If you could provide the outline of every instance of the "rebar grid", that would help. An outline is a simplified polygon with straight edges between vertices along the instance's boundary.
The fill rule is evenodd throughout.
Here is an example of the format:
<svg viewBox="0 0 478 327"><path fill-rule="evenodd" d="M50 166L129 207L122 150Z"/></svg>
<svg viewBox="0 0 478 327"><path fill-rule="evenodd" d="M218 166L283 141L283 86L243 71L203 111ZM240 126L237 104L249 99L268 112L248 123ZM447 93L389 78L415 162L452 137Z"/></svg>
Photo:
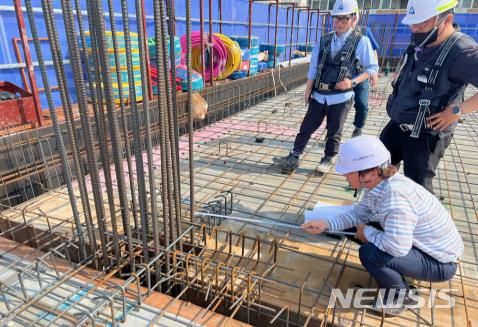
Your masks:
<svg viewBox="0 0 478 327"><path fill-rule="evenodd" d="M142 305L145 298L170 276L164 274L156 284L147 283L148 288L140 287L141 283L150 278L157 262L164 263L164 256L178 241L172 243L169 248L164 248L159 256L155 257L148 264L140 264L141 268L125 280L114 277L123 267L118 267L112 272L99 272L86 267L99 253L92 254L86 263L77 264L71 260L71 250L78 251L77 247L72 243L65 242L45 253L30 249L13 242L1 238L2 246L2 280L0 284L0 291L3 301L1 306L2 324L12 321L21 324L44 325L74 325L110 323L115 326L115 320L124 322L129 312L134 309L148 313L152 317L159 314L166 317L157 325L164 325L165 321L187 322L185 320L157 309ZM139 242L134 253L140 255L142 250ZM194 227L189 227L180 237L184 237ZM120 317L116 316L115 311L122 312ZM112 243L107 246L111 251Z"/></svg>
<svg viewBox="0 0 478 327"><path fill-rule="evenodd" d="M116 324L130 318L132 309L143 310L150 324L167 325L168 309L182 300L191 300L205 307L187 322L173 317L174 323L197 324L210 310L221 312L228 317L226 326L236 318L255 325L269 324L297 326L358 323L365 326L386 325L471 325L477 315L477 299L472 288L477 283L476 216L477 173L471 163L476 152L476 115L468 115L459 127L453 144L439 169L437 181L442 198L457 222L467 248L457 276L447 284L416 283L427 289L448 287L459 289L453 296L458 304L444 313L433 306L389 320L372 316L369 312L327 307L331 289L375 285L358 261L357 246L345 240L309 236L297 231L260 226L260 217L299 225L304 211L320 199L341 204L352 199L344 180L333 173L318 176L314 171L323 149L324 127L315 134L298 170L287 177L269 163L272 156L287 153L305 111L302 105L303 88L288 90L304 81L307 64L276 69L248 80L223 84L215 82L202 93L210 104L207 122L192 123L190 94L178 97L172 92L166 52L166 35L174 35L174 25L166 18L175 11L163 2L154 2L154 19L160 98L142 104L136 102L128 16L131 8L138 16L137 23L141 53L140 63L143 98L149 99L147 84L143 3L138 0L130 9L128 1L121 1L122 16L126 50L130 108L120 102L119 112L113 98L113 82L107 57L108 47L105 18L113 13L113 1L107 1L108 11L101 0L88 1L86 19L92 43L94 78L82 64L87 51L84 37L77 38L77 27L84 32L83 19L75 17L71 2L62 0L62 13L79 101L78 108L72 104L55 17L52 0L45 0L42 6L61 95L64 124L58 122L50 90L46 88L54 133L44 129L18 133L13 127L1 141L0 153L5 153L5 167L0 175L3 196L0 212L0 235L16 242L5 244L1 254L0 289L1 324L52 325ZM390 89L388 78L371 91L368 133L378 134L387 120L384 105ZM391 53L399 15L383 26L373 25L383 43L382 64ZM213 218L198 220L194 214L196 210L239 214L258 219L258 223L245 225ZM26 0L26 8L45 87L48 82L30 1ZM157 290L174 297L159 310L144 306L141 302ZM28 263L17 253L27 245L46 251ZM322 31L330 29L330 17L326 12L322 17ZM119 67L117 41L113 33L115 68ZM116 30L114 19L110 20L109 29ZM91 94L91 105L86 96L87 87ZM281 91L287 94L267 100ZM345 134L352 128L348 121ZM369 20L366 12L361 21Z"/></svg>
<svg viewBox="0 0 478 327"><path fill-rule="evenodd" d="M214 221L207 223L195 237L198 241L205 240L204 249L199 255L190 254L197 262L207 262L203 280L196 273L194 282L188 281L191 289L206 296L210 300L203 305L207 308L219 310L222 305L238 303L231 310L237 309L236 315L240 306L251 317L272 320L276 323L303 324L318 320L333 322L345 322L360 319L362 325L375 325L378 319L364 311L354 318L339 310L332 312L324 309L328 299L330 288L343 282L350 282L350 270L363 273L358 264L354 246L341 241L324 240L317 245L313 238L289 230L229 224L226 219L222 224L224 228L231 227L234 232L214 228ZM269 165L264 163L276 151L283 151L268 145L255 145L254 136L265 135L279 145L290 141L292 128L280 130L271 127L274 115L282 115L279 126L296 125L300 122L300 115L295 115L285 106L273 113L277 103L287 103L301 96L301 92L295 90L279 99L270 100L238 115L202 129L195 133L195 166L196 198L198 203L207 203L222 191L234 190L234 212L253 217L273 218L299 224L301 213L319 198L337 201L350 198L350 192L345 189L345 183L337 176L331 173L321 177L315 176L307 166L313 166L318 155L314 149L305 156L298 173L283 177ZM297 244L312 242L309 258L315 258L318 252L329 251L330 259L319 257L318 263L330 262L334 265L321 279L321 288L311 289L306 281L315 278L303 271L304 292L311 298L308 305L301 303L302 320L297 321L298 304L293 302L271 305L279 296L270 292L278 292L276 285L286 282L290 276L278 280L272 279L260 287L256 285L248 300L246 290L243 300L236 296L236 288L230 286L230 269L234 268L244 276L257 274L272 266L266 261L272 255L262 253L270 251L271 242L266 240L273 237L280 248L302 256L303 252ZM476 306L476 300L469 291L476 281L476 277L460 273L450 286L459 286L460 294L454 295L458 303L467 304L451 311L451 321L458 322L460 316ZM437 324L434 309L416 315L411 313L395 321L414 323L421 325ZM376 93L372 101L372 113L369 120L372 129L379 131L384 123L384 114L380 112L375 113L383 103ZM291 272L278 261L267 273L284 271ZM185 267L185 255L179 252L174 254L175 260L183 263L172 267ZM178 277L184 278L184 271L179 274L174 273L172 279L174 283L185 285ZM476 270L476 262L464 259L462 264ZM183 166L187 164L187 146L181 153ZM322 135L320 131L313 142L320 144ZM302 286L299 282L289 287L298 291ZM468 133L473 133L472 125L465 124ZM183 202L187 203L187 191L183 191ZM238 240L246 235L248 240L242 243ZM187 183L188 176L183 174L183 184ZM419 285L428 288L442 285ZM283 245L287 242L295 242L293 246ZM235 247L239 243L239 250L233 254ZM369 277L366 285L373 286ZM472 175L468 174L468 182L472 181ZM221 274L216 275L217 266ZM252 143L257 149L250 149ZM242 280L242 287L248 283ZM254 236L258 234L262 235L259 239ZM469 190L475 186L471 182ZM442 183L440 173L438 181Z"/></svg>
<svg viewBox="0 0 478 327"><path fill-rule="evenodd" d="M339 177L329 174L313 183L318 186L312 194L304 191L299 183L315 179L313 169L308 169L310 157L315 157L312 162L318 162L319 157L315 155L315 149L306 153L297 172L307 176L294 176L298 179L288 185L281 176L276 184L274 170L266 162L277 144L281 146L280 141L292 140L293 136L277 130L283 121L280 116L263 118L268 116L278 108L289 100L282 97L277 102L258 106L246 112L215 128L208 128L202 135L208 135L201 140L198 136L198 142L203 149L200 153L195 153L201 165L195 172L197 185L204 185L197 188L196 198L201 199L198 193L204 192L204 197L231 188L235 195L235 202L243 205L235 205L236 210L251 217L273 217L281 220L286 213L291 214L294 220L300 212L311 203L306 198L337 200L343 200L352 197L346 195L346 184ZM469 311L476 309L476 297L471 289L477 277L476 248L473 239L475 232L476 211L474 201L469 204L468 194L476 200L476 171L467 166L466 168L451 169L454 174L461 174L466 189L455 195L456 206L473 209L464 217L456 209L451 211L465 240L466 247L473 252L462 260L461 267L469 267L468 273L458 272L457 277L449 283L420 285L428 288L453 286L459 290L456 300L464 305L450 309L446 319L437 320L434 307L421 313L419 317L412 313L403 319L425 325L434 324L443 324L474 321ZM384 79L379 87L371 93L371 114L369 120L370 134L378 134L387 121L384 105L390 89L388 80ZM436 181L443 190L454 190L449 179L444 179L442 170ZM468 165L472 164L473 155L469 151L476 152L475 141L468 137L471 143L461 155L469 158ZM253 126L272 119L274 126L265 131L258 128L257 133L251 133ZM463 120L468 135L476 133L473 123L475 116L470 114L470 118ZM272 141L266 147L254 143L254 135L261 135ZM296 124L301 115L296 115L287 121L288 126ZM453 158L452 163L463 163L463 158ZM466 228L460 228L463 217L467 223ZM264 208L275 208L274 212L269 212ZM290 204L296 202L302 203L295 206ZM450 160L446 156L445 163ZM292 233L283 233L289 236ZM346 320L351 318L341 317ZM222 152L225 147L226 153Z"/></svg>

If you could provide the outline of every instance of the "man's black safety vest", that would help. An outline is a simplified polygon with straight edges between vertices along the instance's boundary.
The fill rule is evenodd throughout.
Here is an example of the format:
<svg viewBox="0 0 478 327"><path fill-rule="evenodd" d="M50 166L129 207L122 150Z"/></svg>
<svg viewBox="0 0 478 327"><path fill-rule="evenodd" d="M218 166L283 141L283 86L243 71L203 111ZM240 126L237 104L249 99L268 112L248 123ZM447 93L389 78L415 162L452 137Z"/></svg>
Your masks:
<svg viewBox="0 0 478 327"><path fill-rule="evenodd" d="M363 36L359 31L353 30L347 38L341 50L332 58L331 53L331 45L335 32L330 33L321 38L319 51L320 57L318 63L317 73L314 85L314 91L323 94L336 94L348 92L351 90L336 90L335 85L347 78L351 79L352 78L357 66L356 51L357 46Z"/></svg>
<svg viewBox="0 0 478 327"><path fill-rule="evenodd" d="M414 130L416 135L411 137L418 137L420 132L432 132L426 123L426 118L436 113L441 112L448 104L460 102L463 96L466 84L455 82L449 79L449 70L460 50L455 42L464 34L456 32L438 47L436 50L427 60L415 60L414 55L415 51L413 45L409 46L405 55L407 58L397 80L393 85L393 91L388 100L387 105L387 111L392 121L397 124L406 125L410 125L410 132Z"/></svg>

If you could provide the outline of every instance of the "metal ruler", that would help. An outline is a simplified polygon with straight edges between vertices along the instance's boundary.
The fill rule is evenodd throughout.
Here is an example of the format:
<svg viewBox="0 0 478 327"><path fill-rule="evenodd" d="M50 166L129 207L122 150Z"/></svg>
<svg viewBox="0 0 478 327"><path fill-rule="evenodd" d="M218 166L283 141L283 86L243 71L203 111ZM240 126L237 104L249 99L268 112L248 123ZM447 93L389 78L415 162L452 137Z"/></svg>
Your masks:
<svg viewBox="0 0 478 327"><path fill-rule="evenodd" d="M226 219L259 225L271 226L276 227L282 227L294 229L303 231L301 227L297 225L286 223L279 222L274 220L255 219L242 217L221 215L203 212L196 212L195 215L198 216L210 217ZM352 232L344 232L340 231L334 232L326 232L330 234L349 235L353 236L356 233Z"/></svg>

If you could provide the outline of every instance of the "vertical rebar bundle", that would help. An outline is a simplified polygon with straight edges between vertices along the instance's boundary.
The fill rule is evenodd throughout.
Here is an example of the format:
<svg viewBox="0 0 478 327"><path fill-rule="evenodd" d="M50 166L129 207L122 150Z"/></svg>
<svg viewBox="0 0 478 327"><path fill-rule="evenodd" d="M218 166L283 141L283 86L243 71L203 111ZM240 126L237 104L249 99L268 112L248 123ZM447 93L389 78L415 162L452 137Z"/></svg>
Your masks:
<svg viewBox="0 0 478 327"><path fill-rule="evenodd" d="M150 257L157 257L162 249L167 248L172 244L174 249L182 249L182 240L176 241L182 233L182 220L179 157L179 137L176 92L170 77L171 69L174 73L174 43L170 43L171 56L167 57L167 38L174 39L174 20L166 18L174 16L174 7L171 2L154 2L154 14L156 45L156 61L159 73L159 126L152 124L153 113L150 106L149 64L147 55L144 5L141 0L135 1L134 8L128 8L128 1L121 0L121 18L122 32L118 31L113 0L108 0L106 10L102 1L87 1L86 16L87 28L79 1L61 0L62 18L64 23L74 85L68 85L67 76L52 0L42 1L42 13L44 18L62 102L62 113L65 118L66 134L61 133L61 122L58 121L38 35L33 9L30 1L25 1L27 14L48 102L62 165L63 176L70 198L76 229L74 239L78 247L79 258L84 261L90 256L96 260L96 268L108 270L127 264L131 273L135 273L137 263L150 262ZM152 130L159 127L160 138L159 165L153 151ZM74 115L75 107L69 91L73 86L76 91L80 121L76 121ZM139 53L140 78L134 74L135 64L131 53ZM133 12L136 16L136 34L131 33L129 18ZM168 251L163 260L165 272L170 273L170 255ZM158 280L163 267L157 259L154 269ZM137 93L136 84L141 84L141 98ZM136 257L139 245L141 258ZM81 204L81 209L77 207L77 198ZM160 174L155 170L160 165ZM127 83L122 79L127 75ZM121 223L116 217L121 215ZM126 101L129 105L127 115Z"/></svg>

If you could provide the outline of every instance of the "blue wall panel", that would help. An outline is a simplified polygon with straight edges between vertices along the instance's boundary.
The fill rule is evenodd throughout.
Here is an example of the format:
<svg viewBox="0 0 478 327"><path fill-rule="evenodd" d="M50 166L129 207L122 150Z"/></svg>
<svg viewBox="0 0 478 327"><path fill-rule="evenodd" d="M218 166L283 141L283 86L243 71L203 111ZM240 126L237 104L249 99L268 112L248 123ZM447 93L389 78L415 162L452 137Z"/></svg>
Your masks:
<svg viewBox="0 0 478 327"><path fill-rule="evenodd" d="M13 45L12 40L19 37L18 29L15 14L9 2L0 13L0 80L10 81L21 86L23 85L19 68L9 68L4 65L18 64ZM222 27L223 33L227 35L248 35L248 0L223 0ZM259 37L261 43L274 42L274 29L276 10L275 5L269 9L269 5L264 3L253 3L253 25L252 34ZM397 26L393 49L388 49L386 45L379 51L379 55L387 55L398 56L402 54L406 47L410 38L410 33L408 27L399 23ZM395 15L369 15L368 24L376 33L377 42L388 45L391 37L379 27L388 26L395 20ZM288 13L285 7L280 7L278 13L278 44L284 44L290 42L291 8ZM307 11L303 10L297 15L297 9L293 17L294 21L293 41L300 44L306 43L306 37ZM462 26L462 31L478 39L478 14L456 14L455 21ZM185 32L185 21L186 11L184 0L176 0L176 9L177 35L182 36ZM68 61L70 57L67 45L61 13L59 11L55 16L58 30L60 34L60 42L63 59ZM153 11L153 1L145 1L147 17L147 32L150 37L154 36ZM199 19L200 14L199 0L194 0L191 10L193 20L192 31L199 31L200 24ZM73 84L71 66L67 63L65 67L69 91L73 101L76 101L76 91ZM309 38L310 43L315 43L316 35L321 36L316 30L317 14L313 12L310 23ZM47 37L45 26L40 12L35 12L35 19L38 32L40 37ZM136 32L135 8L135 0L128 0L129 12L132 17L129 20L131 31ZM209 0L204 0L204 31L209 33ZM51 53L48 40L41 42L45 60L51 61ZM56 86L57 82L53 68L50 64L47 69L50 86ZM218 1L213 0L212 20L219 20L219 10ZM37 66L35 73L38 86L42 89L43 83ZM113 4L115 13L121 13L120 1L114 0ZM117 29L122 31L123 27L121 18L116 16L115 20ZM41 10L41 0L32 0L33 7L37 10ZM60 106L59 92L55 89L54 93L55 105ZM43 110L47 108L44 92L40 92ZM32 41L30 47L34 63L37 60ZM61 10L60 0L54 0L53 5L55 9ZM219 32L219 24L213 23L213 32ZM81 0L82 10L86 10L86 0ZM84 28L88 31L88 23L83 15ZM20 43L18 43L22 60L23 62L23 53ZM29 34L28 20L25 14L25 20ZM284 53L279 60L287 60ZM104 7L107 12L107 1L104 0ZM109 21L106 17L106 25L109 31ZM269 16L271 26L267 26ZM323 22L319 21L319 30Z"/></svg>

